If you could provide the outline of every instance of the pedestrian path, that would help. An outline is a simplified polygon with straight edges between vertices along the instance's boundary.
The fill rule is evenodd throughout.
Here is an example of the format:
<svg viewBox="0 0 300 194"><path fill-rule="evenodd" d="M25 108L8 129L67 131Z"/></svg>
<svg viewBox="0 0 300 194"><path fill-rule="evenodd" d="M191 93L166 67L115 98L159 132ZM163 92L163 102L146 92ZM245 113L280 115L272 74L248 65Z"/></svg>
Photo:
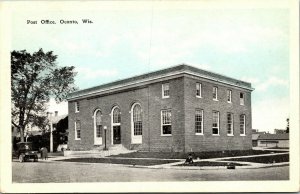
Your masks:
<svg viewBox="0 0 300 194"><path fill-rule="evenodd" d="M245 164L245 166L235 166L235 168L240 168L244 169L253 168L260 168L267 167L282 166L290 164L288 163L290 162L274 163L269 164L263 163L248 162L242 161L231 161L231 159L238 158L245 158L258 157L265 156L280 155L287 154L286 152L284 153L277 153L267 154L253 155L243 156L223 157L219 158L199 159L192 160L195 162L200 162L204 161L209 162L220 162L225 163L223 162L234 163ZM152 166L150 167L157 168L167 168L186 169L219 169L217 168L225 169L228 167L226 166L176 166L182 164L185 160L182 161L173 163L171 163L165 164Z"/></svg>
<svg viewBox="0 0 300 194"><path fill-rule="evenodd" d="M194 159L194 162L222 162L245 164L245 166L235 166L236 169L241 169L262 168L280 166L284 166L289 165L289 162L275 163L267 164L263 163L259 163L240 161L233 161L230 159L239 158L246 158L266 156L279 155L289 154L285 152L286 153L277 153L265 154L255 155L241 156L223 157L219 158L199 159L201 158ZM151 158L133 158L115 157L110 158L113 159L121 159L128 160L132 159L151 160L173 160L177 162L155 165L150 166L134 165L127 165L119 164L119 165L138 168L144 168L163 169L163 168L167 169L171 169L194 170L198 170L221 169L225 169L228 167L226 166L177 166L184 163L186 159L173 159ZM39 160L42 162L53 162L59 160L64 160L74 158L107 158L107 156L103 156L103 154L95 153L88 153L90 154L79 155L59 156L55 156L51 157L47 160Z"/></svg>

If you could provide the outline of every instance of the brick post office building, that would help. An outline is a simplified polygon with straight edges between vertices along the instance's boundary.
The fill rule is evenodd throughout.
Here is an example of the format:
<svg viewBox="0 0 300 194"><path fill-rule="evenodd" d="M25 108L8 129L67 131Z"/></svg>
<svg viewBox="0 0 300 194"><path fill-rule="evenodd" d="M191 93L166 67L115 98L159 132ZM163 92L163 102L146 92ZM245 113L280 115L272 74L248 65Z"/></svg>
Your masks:
<svg viewBox="0 0 300 194"><path fill-rule="evenodd" d="M183 64L169 68L129 78L71 93L68 98L69 118L69 150L83 150L102 149L106 141L107 147L121 145L128 149L132 149L148 151L165 151L188 152L231 150L247 150L252 148L251 103L251 93L253 89L250 83L203 70Z"/></svg>

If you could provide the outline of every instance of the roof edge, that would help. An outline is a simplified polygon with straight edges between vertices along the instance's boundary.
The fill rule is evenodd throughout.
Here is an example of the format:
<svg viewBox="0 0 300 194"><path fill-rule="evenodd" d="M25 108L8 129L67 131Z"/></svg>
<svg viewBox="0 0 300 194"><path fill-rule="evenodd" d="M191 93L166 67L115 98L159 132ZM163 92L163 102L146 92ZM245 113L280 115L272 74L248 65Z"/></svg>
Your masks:
<svg viewBox="0 0 300 194"><path fill-rule="evenodd" d="M150 81L159 82L159 78L165 78L170 77L173 75L188 74L210 80L229 85L245 89L251 91L255 89L251 87L251 83L240 80L226 76L197 68L196 67L184 64L178 65L163 69L154 71L144 74L142 74L123 79L118 80L97 86L92 87L80 90L74 92L69 94L67 98L68 101L78 98L95 94L100 93L103 91L125 87L134 87L134 84L146 84Z"/></svg>

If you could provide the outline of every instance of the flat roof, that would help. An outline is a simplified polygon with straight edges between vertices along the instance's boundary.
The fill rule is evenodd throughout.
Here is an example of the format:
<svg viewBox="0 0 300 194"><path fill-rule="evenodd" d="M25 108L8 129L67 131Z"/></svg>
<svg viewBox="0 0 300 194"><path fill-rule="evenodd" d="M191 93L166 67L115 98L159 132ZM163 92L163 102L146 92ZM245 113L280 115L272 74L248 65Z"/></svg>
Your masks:
<svg viewBox="0 0 300 194"><path fill-rule="evenodd" d="M258 138L258 140L289 140L289 133L286 133L282 134L260 134Z"/></svg>
<svg viewBox="0 0 300 194"><path fill-rule="evenodd" d="M68 100L78 99L95 95L100 94L101 92L113 89L115 90L120 89L123 87L133 87L138 84L142 84L146 85L149 84L149 81L155 81L159 82L159 78L167 78L172 79L171 75L180 75L187 74L222 83L238 87L251 91L255 90L251 87L251 83L232 78L219 74L204 70L185 64L180 64L182 65L178 65L160 70L155 71L144 74L131 77L93 87L76 91L68 95Z"/></svg>

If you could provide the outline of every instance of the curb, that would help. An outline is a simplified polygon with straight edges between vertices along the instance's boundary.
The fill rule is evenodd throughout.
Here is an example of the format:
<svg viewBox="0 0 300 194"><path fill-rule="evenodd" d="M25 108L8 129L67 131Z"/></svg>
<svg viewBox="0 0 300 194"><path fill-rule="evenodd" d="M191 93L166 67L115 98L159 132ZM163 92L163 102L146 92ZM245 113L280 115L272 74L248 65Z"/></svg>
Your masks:
<svg viewBox="0 0 300 194"><path fill-rule="evenodd" d="M188 166L189 167L181 166L182 167L176 166L171 166L173 165L165 166L148 166L134 165L136 166L128 165L123 165L133 168L141 168L158 169L168 169L185 170L212 170L227 169L227 168L227 166L217 166L213 167L201 166L196 167L195 165L194 167ZM271 164L264 164L256 166L236 166L235 165L236 169L252 169L267 168L285 166L289 166L289 162L283 162L285 163ZM228 169L229 170L234 170L232 169Z"/></svg>
<svg viewBox="0 0 300 194"><path fill-rule="evenodd" d="M101 163L103 164L108 164L122 166L132 168L139 168L160 169L166 169L187 170L212 170L227 169L227 166L175 166L175 165L184 163L184 159L173 159L175 160L181 160L176 162L156 165L148 166L138 165L124 164ZM285 166L289 166L289 162L276 163L268 164L261 163L245 162L241 162L239 163L247 164L247 166L235 166L235 169L250 169L267 168ZM39 161L48 163L49 162L59 162L56 160L63 160L75 158L82 158L81 156L71 155L69 156L61 156L48 158L48 160L39 160ZM237 162L235 161L230 161L230 159L235 158L241 156L237 156L235 157L231 157L215 158L198 160L194 160L194 162L204 161L225 162ZM273 154L257 155L247 156L243 156L246 158L250 157L263 156L273 155L290 154L288 153L277 153ZM96 157L91 154L90 156L86 155L85 154L85 158L86 156L94 158L111 158L109 157ZM156 159L158 158L131 158L134 159ZM120 159L125 159L126 158L119 157L112 157L113 160L113 158ZM92 164L94 164L93 163L79 162L77 163ZM172 160L172 159L157 159L159 160ZM95 164L102 164L100 163L94 163Z"/></svg>

